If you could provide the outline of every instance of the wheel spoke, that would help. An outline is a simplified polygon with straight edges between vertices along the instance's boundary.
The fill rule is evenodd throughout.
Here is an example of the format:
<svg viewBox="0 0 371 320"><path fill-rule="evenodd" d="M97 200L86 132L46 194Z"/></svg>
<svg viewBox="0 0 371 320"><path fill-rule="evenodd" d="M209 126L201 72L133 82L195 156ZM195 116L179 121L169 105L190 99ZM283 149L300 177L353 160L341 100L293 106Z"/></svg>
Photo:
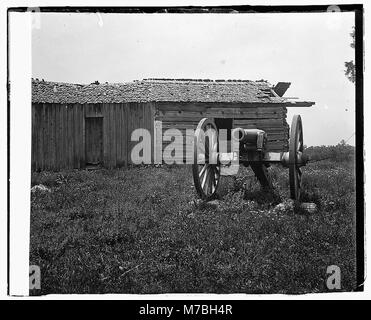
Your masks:
<svg viewBox="0 0 371 320"><path fill-rule="evenodd" d="M215 167L213 166L211 166L211 193L215 193L214 192L216 188L215 172Z"/></svg>
<svg viewBox="0 0 371 320"><path fill-rule="evenodd" d="M216 164L214 167L214 174L215 188L216 188L219 182L220 174L220 169Z"/></svg>
<svg viewBox="0 0 371 320"><path fill-rule="evenodd" d="M219 173L215 172L215 180L217 184L219 181L219 177L220 177Z"/></svg>
<svg viewBox="0 0 371 320"><path fill-rule="evenodd" d="M208 165L205 165L205 171L202 181L201 186L203 190L204 188L208 174L209 170L208 169Z"/></svg>
<svg viewBox="0 0 371 320"><path fill-rule="evenodd" d="M201 179L204 174L206 170L207 164L206 164L202 166L202 168L199 173L199 178Z"/></svg>
<svg viewBox="0 0 371 320"><path fill-rule="evenodd" d="M300 187L301 183L302 177L302 172L299 167L298 169L297 167L298 176L297 174L298 178L298 184Z"/></svg>
<svg viewBox="0 0 371 320"><path fill-rule="evenodd" d="M299 138L297 150L300 151L302 151L303 147L303 143L301 139Z"/></svg>
<svg viewBox="0 0 371 320"><path fill-rule="evenodd" d="M210 169L208 181L207 187L207 191L206 191L208 195L212 193L212 169Z"/></svg>
<svg viewBox="0 0 371 320"><path fill-rule="evenodd" d="M202 188L207 196L209 188L210 180L210 169L208 166L207 172L205 174L205 178L204 182L205 181L203 186L202 187Z"/></svg>

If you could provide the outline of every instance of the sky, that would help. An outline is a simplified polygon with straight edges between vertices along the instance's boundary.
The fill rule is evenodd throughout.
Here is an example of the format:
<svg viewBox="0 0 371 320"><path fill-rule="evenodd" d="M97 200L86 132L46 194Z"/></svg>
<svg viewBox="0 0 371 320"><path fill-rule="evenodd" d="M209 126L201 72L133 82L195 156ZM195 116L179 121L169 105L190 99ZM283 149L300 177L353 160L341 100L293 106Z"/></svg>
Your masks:
<svg viewBox="0 0 371 320"><path fill-rule="evenodd" d="M289 125L294 114L301 114L303 123L304 142L307 146L316 145L335 145L343 139L354 146L355 118L355 86L344 76L344 62L354 60L354 49L350 48L351 39L350 35L354 22L354 13L325 13L207 14L136 14L70 13L41 13L32 31L32 77L51 81L75 83L108 82L124 82L146 78L184 78L268 80L272 84L282 81L292 83L284 96L297 97L302 101L315 101L315 105L309 108L288 108Z"/></svg>

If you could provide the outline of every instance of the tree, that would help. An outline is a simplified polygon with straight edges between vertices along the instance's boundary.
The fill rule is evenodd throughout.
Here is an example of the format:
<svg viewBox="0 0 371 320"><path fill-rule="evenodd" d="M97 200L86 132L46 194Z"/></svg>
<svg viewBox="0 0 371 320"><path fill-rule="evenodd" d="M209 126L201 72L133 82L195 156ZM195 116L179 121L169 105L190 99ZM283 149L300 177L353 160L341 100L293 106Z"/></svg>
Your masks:
<svg viewBox="0 0 371 320"><path fill-rule="evenodd" d="M353 83L355 82L355 64L353 60L346 62L345 63L345 74L348 79ZM350 35L352 37L352 41L350 45L353 48L355 48L355 29L353 26L353 29Z"/></svg>

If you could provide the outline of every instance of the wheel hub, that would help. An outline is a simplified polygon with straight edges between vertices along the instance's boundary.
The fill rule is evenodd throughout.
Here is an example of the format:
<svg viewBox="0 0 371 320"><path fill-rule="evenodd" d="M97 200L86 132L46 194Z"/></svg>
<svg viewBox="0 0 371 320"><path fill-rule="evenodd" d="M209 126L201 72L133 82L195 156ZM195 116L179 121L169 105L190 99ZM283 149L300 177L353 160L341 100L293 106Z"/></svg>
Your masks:
<svg viewBox="0 0 371 320"><path fill-rule="evenodd" d="M284 167L288 168L291 165L296 165L297 167L301 167L306 165L307 164L309 160L309 156L306 154L300 151L297 151L296 153L295 162L291 164L290 161L290 152L284 152L281 159L281 163Z"/></svg>

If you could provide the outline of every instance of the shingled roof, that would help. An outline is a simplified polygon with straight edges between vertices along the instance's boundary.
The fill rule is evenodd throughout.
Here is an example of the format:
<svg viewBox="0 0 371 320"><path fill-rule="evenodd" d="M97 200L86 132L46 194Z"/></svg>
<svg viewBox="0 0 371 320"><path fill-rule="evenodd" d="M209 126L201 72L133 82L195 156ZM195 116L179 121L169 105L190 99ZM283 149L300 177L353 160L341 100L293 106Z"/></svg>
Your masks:
<svg viewBox="0 0 371 320"><path fill-rule="evenodd" d="M236 103L240 102L245 103L282 103L286 101L275 93L272 86L266 81L262 80L258 81L242 80L214 80L178 79L147 79L126 83L118 83L92 84L86 85L41 81L32 79L32 102L39 103L112 103L137 102L229 102Z"/></svg>

